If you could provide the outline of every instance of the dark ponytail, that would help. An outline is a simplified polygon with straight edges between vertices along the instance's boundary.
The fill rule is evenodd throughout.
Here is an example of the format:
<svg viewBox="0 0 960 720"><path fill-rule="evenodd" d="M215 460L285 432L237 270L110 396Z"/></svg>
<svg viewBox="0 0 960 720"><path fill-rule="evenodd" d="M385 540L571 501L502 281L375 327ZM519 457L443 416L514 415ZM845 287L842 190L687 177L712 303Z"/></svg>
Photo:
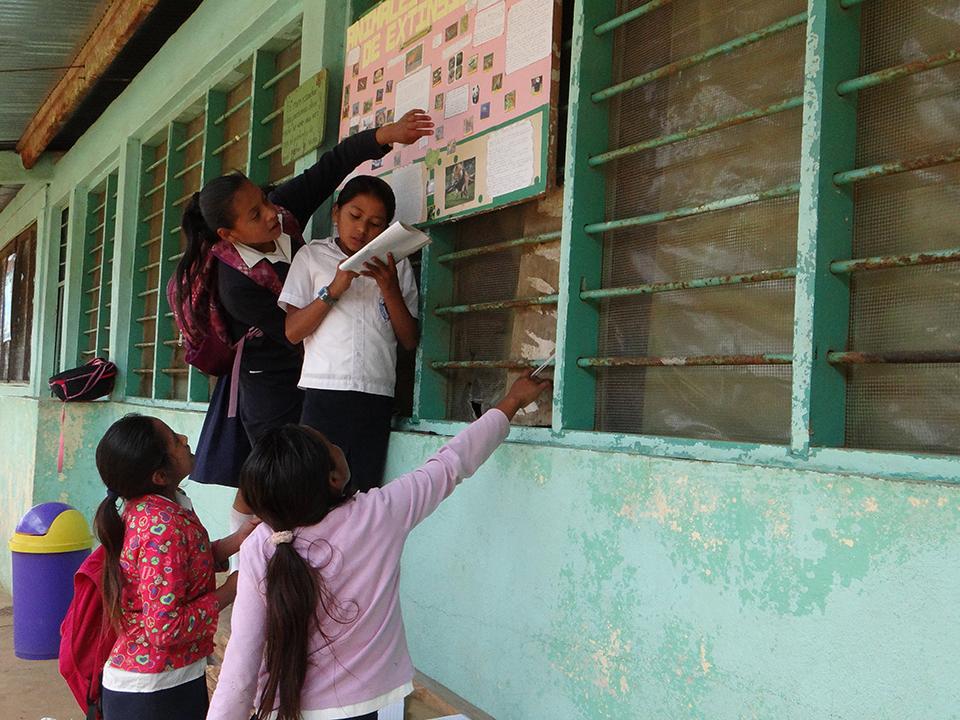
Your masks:
<svg viewBox="0 0 960 720"><path fill-rule="evenodd" d="M258 704L256 718L265 720L278 704L277 720L296 720L300 719L301 695L309 664L310 640L314 631L318 632L328 647L337 635L323 624L328 620L340 625L351 624L360 612L355 602L343 604L329 591L322 577L324 566L312 567L290 542L279 543L266 568L266 639L264 659L268 677ZM330 451L318 432L302 426L288 425L267 432L260 440L244 464L240 476L240 490L253 512L275 531L293 531L297 528L316 524L346 499L327 482L333 468Z"/></svg>
<svg viewBox="0 0 960 720"><path fill-rule="evenodd" d="M184 253L175 270L176 286L176 301L179 308L191 303L194 317L199 324L207 324L209 311L207 303L202 302L193 307L190 293L195 279L202 271L208 258L210 249L220 240L215 230L222 228L232 228L236 219L233 214L233 199L237 191L249 181L242 173L234 173L216 178L207 183L200 192L195 192L184 208L180 226L186 240Z"/></svg>
<svg viewBox="0 0 960 720"><path fill-rule="evenodd" d="M94 521L95 529L107 556L103 565L102 588L104 604L109 621L116 623L120 617L121 579L119 561L123 544L125 528L117 507L118 498L128 501L155 491L154 472L166 472L171 464L167 449L167 440L159 420L151 417L131 414L117 421L107 430L96 449L96 463L98 471L107 489L107 496L98 507Z"/></svg>

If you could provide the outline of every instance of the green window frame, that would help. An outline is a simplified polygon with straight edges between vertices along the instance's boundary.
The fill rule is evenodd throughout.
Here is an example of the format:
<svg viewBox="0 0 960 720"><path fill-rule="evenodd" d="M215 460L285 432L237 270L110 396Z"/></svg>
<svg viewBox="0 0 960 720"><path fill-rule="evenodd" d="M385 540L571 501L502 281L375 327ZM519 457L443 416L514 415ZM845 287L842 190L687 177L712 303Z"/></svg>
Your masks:
<svg viewBox="0 0 960 720"><path fill-rule="evenodd" d="M553 416L550 428L517 428L515 440L697 459L839 471L865 472L888 477L956 482L960 461L948 449L872 447L867 443L851 444L847 393L851 386L846 368L852 365L942 366L956 369L960 348L861 349L850 329L861 321L851 300L850 275L960 261L960 248L939 246L881 256L855 257L858 200L867 184L888 177L948 166L960 160L957 146L858 165L858 123L857 94L952 64L960 58L959 48L940 47L927 57L876 68L861 64L861 46L878 33L876 19L863 39L864 12L881 18L884 0L809 0L806 11L716 44L662 71L670 73L760 42L776 42L781 33L800 27L805 35L803 91L768 105L697 123L656 142L676 142L793 110L802 113L798 180L758 191L753 189L646 217L598 218L609 193L600 168L608 158L637 149L611 147L610 98L641 86L645 78L619 77L614 68L614 38L632 23L670 4L671 0L623 3L618 10L581 0L574 5L568 129L557 307L558 323ZM784 442L732 441L597 431L597 370L619 361L599 353L601 317L597 302L604 294L690 291L789 279L795 284L791 352L759 352L746 359L751 365L790 366L789 421ZM624 224L658 223L757 203L777 197L795 197L799 206L795 266L763 268L758 272L699 277L678 287L607 288L603 286L603 245L597 237ZM444 318L456 296L456 274L449 265L469 253L494 252L506 244L498 239L483 248L463 247L454 224L431 229L434 242L424 253L422 285L424 308L413 417L401 423L401 429L455 432L463 423L448 419L449 370L459 361L464 371L478 367L474 360L452 357L450 325ZM733 366L746 360L733 356L623 357L624 365ZM535 363L509 359L481 361L492 367L516 368ZM529 235L508 241L517 245L541 243L544 239Z"/></svg>
<svg viewBox="0 0 960 720"><path fill-rule="evenodd" d="M165 289L186 247L179 225L184 204L211 179L232 171L242 172L258 184L278 183L294 175L293 163L283 165L279 153L283 126L282 107L287 95L298 86L301 47L299 19L216 83L163 129L140 145L139 186L131 326L126 396L146 399L204 403L209 400L214 380L185 363L182 342L166 300Z"/></svg>
<svg viewBox="0 0 960 720"><path fill-rule="evenodd" d="M87 211L85 216L81 282L80 287L80 331L76 358L78 364L86 363L96 357L111 357L111 345L110 311L112 303L114 244L116 230L118 173L112 170L100 183L87 193Z"/></svg>

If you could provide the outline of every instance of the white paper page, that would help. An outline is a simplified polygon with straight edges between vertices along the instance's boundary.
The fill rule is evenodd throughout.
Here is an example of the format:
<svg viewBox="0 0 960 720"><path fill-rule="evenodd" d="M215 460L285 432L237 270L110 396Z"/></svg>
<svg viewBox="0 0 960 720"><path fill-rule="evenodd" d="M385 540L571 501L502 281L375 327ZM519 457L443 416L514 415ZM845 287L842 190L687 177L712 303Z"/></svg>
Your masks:
<svg viewBox="0 0 960 720"><path fill-rule="evenodd" d="M487 170L486 187L488 196L493 198L533 185L535 161L532 123L527 120L503 128L487 135Z"/></svg>
<svg viewBox="0 0 960 720"><path fill-rule="evenodd" d="M497 2L501 0L478 0L477 5L477 10L481 10Z"/></svg>
<svg viewBox="0 0 960 720"><path fill-rule="evenodd" d="M383 178L393 188L397 201L395 219L411 225L425 220L425 182L422 171L423 163L415 163L410 165L399 167Z"/></svg>
<svg viewBox="0 0 960 720"><path fill-rule="evenodd" d="M393 253L394 259L398 262L412 254L430 242L429 237L412 226L396 221L377 237L341 264L341 268L354 272L362 272L364 264L376 256L386 263L388 253Z"/></svg>
<svg viewBox="0 0 960 720"><path fill-rule="evenodd" d="M505 59L505 74L510 74L548 56L552 48L552 24L543 21L552 16L553 0L521 0L509 10L507 22Z"/></svg>
<svg viewBox="0 0 960 720"><path fill-rule="evenodd" d="M469 86L464 84L447 92L445 100L444 111L444 118L447 119L467 111L469 98Z"/></svg>
<svg viewBox="0 0 960 720"><path fill-rule="evenodd" d="M399 120L407 111L414 109L425 109L429 108L431 76L432 72L431 66L427 65L409 76L397 82L395 86L395 119Z"/></svg>
<svg viewBox="0 0 960 720"><path fill-rule="evenodd" d="M461 37L458 41L447 46L443 51L442 58L446 60L469 47L472 40L472 35L468 34Z"/></svg>
<svg viewBox="0 0 960 720"><path fill-rule="evenodd" d="M350 49L346 57L346 65L351 66L356 63L360 61L360 54L361 50L359 46L357 46Z"/></svg>
<svg viewBox="0 0 960 720"><path fill-rule="evenodd" d="M501 36L504 32L505 14L505 3L501 0L486 9L477 12L475 17L474 44L475 47Z"/></svg>

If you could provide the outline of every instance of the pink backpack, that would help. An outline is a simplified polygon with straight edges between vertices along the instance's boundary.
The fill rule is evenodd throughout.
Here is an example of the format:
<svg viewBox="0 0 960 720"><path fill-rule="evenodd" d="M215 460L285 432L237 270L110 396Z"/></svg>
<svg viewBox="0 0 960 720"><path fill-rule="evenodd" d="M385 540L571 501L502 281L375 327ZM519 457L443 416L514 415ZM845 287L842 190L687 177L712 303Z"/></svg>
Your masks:
<svg viewBox="0 0 960 720"><path fill-rule="evenodd" d="M269 289L279 296L282 285L270 263L261 263L250 269L229 241L221 240L212 247L190 289L189 299L181 306L176 300L176 276L171 277L166 288L167 301L173 313L185 350L185 361L206 374L219 377L230 372L236 353L236 346L230 339L223 310L214 291L216 263L221 262L253 279L257 284ZM299 225L295 217L281 207L282 228L291 238L291 251L296 252L304 243ZM206 324L198 320L196 308L207 307L208 320Z"/></svg>
<svg viewBox="0 0 960 720"><path fill-rule="evenodd" d="M83 562L74 577L74 595L61 626L61 639L59 653L59 670L88 720L101 720L100 701L102 671L117 638L117 633L105 616L101 589L103 564L105 559L105 550L100 546Z"/></svg>

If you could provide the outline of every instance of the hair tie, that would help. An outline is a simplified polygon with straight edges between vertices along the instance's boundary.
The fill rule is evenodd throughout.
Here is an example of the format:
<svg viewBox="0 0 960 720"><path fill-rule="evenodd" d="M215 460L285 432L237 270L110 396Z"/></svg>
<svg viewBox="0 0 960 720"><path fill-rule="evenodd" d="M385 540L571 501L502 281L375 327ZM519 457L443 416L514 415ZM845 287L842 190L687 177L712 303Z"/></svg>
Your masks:
<svg viewBox="0 0 960 720"><path fill-rule="evenodd" d="M277 531L272 534L269 539L271 543L275 546L282 544L292 543L294 535L292 530L287 530L283 531Z"/></svg>
<svg viewBox="0 0 960 720"><path fill-rule="evenodd" d="M106 499L111 501L115 503L119 499L120 495L111 489L107 488L106 495Z"/></svg>

